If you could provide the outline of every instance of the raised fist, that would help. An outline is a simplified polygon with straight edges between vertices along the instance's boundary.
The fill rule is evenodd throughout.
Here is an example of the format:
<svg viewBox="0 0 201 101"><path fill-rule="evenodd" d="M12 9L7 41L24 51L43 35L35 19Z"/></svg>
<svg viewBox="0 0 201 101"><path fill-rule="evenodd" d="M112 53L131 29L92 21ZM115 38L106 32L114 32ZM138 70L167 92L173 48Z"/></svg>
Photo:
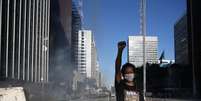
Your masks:
<svg viewBox="0 0 201 101"><path fill-rule="evenodd" d="M126 42L125 41L121 41L119 42L118 43L118 49L123 50L126 46Z"/></svg>

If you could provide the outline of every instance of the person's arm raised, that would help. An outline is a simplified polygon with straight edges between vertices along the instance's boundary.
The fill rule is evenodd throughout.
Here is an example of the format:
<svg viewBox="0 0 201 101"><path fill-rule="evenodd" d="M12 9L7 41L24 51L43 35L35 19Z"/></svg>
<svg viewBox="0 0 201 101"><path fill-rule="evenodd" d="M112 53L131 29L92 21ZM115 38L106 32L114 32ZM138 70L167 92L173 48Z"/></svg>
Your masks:
<svg viewBox="0 0 201 101"><path fill-rule="evenodd" d="M121 79L121 71L122 57L122 53L124 49L126 46L126 42L125 41L121 41L119 42L118 43L118 50L116 59L115 64L115 80L119 82Z"/></svg>

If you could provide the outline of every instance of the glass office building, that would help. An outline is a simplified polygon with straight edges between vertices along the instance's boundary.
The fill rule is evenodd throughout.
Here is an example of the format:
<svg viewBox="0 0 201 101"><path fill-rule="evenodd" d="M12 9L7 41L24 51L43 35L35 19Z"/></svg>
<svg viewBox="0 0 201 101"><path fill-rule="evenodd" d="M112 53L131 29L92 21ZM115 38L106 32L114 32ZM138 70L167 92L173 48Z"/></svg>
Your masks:
<svg viewBox="0 0 201 101"><path fill-rule="evenodd" d="M77 53L78 49L78 33L80 29L81 31L82 23L82 17L80 13L81 12L78 8L78 6L77 2L74 1L72 4L72 31L71 29L72 33L72 40L71 38L72 46L72 60L74 64L73 64L76 70L78 68L77 63L78 65L78 51Z"/></svg>
<svg viewBox="0 0 201 101"><path fill-rule="evenodd" d="M187 31L187 16L185 15L183 15L176 23L174 27L174 35L175 51L175 62L178 64L188 65L189 63L189 47L190 49L189 44L189 35Z"/></svg>

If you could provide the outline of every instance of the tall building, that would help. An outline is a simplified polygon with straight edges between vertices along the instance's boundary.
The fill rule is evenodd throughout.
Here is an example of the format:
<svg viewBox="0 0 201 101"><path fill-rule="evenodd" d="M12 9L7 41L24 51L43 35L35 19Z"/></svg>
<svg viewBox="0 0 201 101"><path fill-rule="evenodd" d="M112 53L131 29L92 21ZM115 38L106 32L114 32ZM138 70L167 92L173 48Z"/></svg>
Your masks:
<svg viewBox="0 0 201 101"><path fill-rule="evenodd" d="M201 1L199 0L187 0L187 26L189 35L190 51L190 55L189 53L190 60L189 60L193 70L193 87L194 95L201 98L201 67L200 69L201 65L200 59L201 61L201 54L200 56L201 50L201 44L200 46L201 40L201 27L200 29L201 23L201 16L200 12L201 6Z"/></svg>
<svg viewBox="0 0 201 101"><path fill-rule="evenodd" d="M98 87L103 87L103 79L102 81L103 77L101 72L99 72L98 76L99 74L98 78L99 76L98 83Z"/></svg>
<svg viewBox="0 0 201 101"><path fill-rule="evenodd" d="M189 63L189 47L190 49L189 44L189 35L187 31L187 16L185 15L183 15L176 23L174 26L174 42L175 46L174 44L175 48L175 61L177 64L188 65Z"/></svg>
<svg viewBox="0 0 201 101"><path fill-rule="evenodd" d="M95 45L95 41L93 37L92 31L90 30L80 30L78 36L78 59L77 63L78 61L77 67L78 65L78 71L86 77L89 78L97 79L97 75L99 71L99 66L98 62L96 46Z"/></svg>
<svg viewBox="0 0 201 101"><path fill-rule="evenodd" d="M200 13L198 9L201 9L201 1L186 0L187 2L187 14L182 17L175 25L175 54L176 60L175 62L179 64L189 64L192 68L193 80L192 78L193 90L193 94L197 97L201 97L201 77L200 79L201 70L200 68L201 64L200 59L201 61L201 56L199 55L201 51L200 42L201 44L201 34L200 36L201 30L200 28L201 24L201 17ZM190 72L189 74L191 74Z"/></svg>
<svg viewBox="0 0 201 101"><path fill-rule="evenodd" d="M77 63L78 61L78 33L80 29L81 31L82 25L82 17L80 13L81 12L78 8L79 5L75 2L73 2L72 5L72 31L71 29L72 35L72 40L71 38L72 46L72 58L73 66L76 70L78 67Z"/></svg>
<svg viewBox="0 0 201 101"><path fill-rule="evenodd" d="M58 84L62 83L66 85L72 85L68 83L71 83L73 75L72 70L73 72L73 68L71 62L71 48L72 44L71 42L72 36L71 32L72 24L72 1L70 0L50 0L51 2L51 9L50 28L50 71L50 79L51 83L55 83Z"/></svg>
<svg viewBox="0 0 201 101"><path fill-rule="evenodd" d="M143 65L143 36L129 36L128 39L128 62L133 64L138 67ZM145 52L146 54L146 62L151 63L157 63L158 59L157 60L158 44L158 38L155 36L147 36L146 35L145 40L146 45L145 43L146 50L145 48L146 52Z"/></svg>
<svg viewBox="0 0 201 101"><path fill-rule="evenodd" d="M97 51L95 41L93 37L92 42L92 44L91 57L92 55L91 60L91 76L92 74L91 78L94 79L95 79L97 87L98 85L99 87L98 81L99 83L99 72L100 66L99 68L100 65L99 64Z"/></svg>
<svg viewBox="0 0 201 101"><path fill-rule="evenodd" d="M48 82L49 60L49 30L50 8L50 0L0 0L0 80L15 80L31 82Z"/></svg>
<svg viewBox="0 0 201 101"><path fill-rule="evenodd" d="M99 87L99 65L97 56L97 52L95 44L95 39L94 41L93 35L91 30L80 30L78 33L78 39L77 52L76 50L77 55L77 59L76 63L77 71L74 71L75 74L73 84L73 89L76 90L80 87L82 88L89 87ZM83 83L85 85L79 85L79 83Z"/></svg>
<svg viewBox="0 0 201 101"><path fill-rule="evenodd" d="M89 30L80 30L78 36L78 65L77 63L78 67L78 71L84 76L82 77L91 78L92 76L92 72L91 74L92 70L92 32Z"/></svg>

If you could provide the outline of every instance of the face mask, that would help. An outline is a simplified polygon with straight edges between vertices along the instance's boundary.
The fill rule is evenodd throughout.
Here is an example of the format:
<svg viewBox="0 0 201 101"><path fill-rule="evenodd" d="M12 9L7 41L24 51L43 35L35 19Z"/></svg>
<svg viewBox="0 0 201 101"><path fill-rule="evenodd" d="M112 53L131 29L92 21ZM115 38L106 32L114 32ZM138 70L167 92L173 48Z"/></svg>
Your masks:
<svg viewBox="0 0 201 101"><path fill-rule="evenodd" d="M136 77L135 76L134 74L125 74L125 79L129 81L134 81L132 80Z"/></svg>

